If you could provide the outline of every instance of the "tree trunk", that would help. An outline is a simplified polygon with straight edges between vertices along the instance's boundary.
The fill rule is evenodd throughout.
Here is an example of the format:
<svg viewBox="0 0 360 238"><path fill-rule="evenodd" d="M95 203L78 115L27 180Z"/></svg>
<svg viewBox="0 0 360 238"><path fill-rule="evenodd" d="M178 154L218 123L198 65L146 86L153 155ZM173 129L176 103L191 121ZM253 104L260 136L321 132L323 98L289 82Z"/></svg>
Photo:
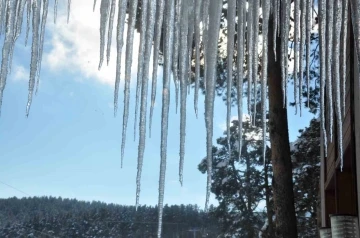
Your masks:
<svg viewBox="0 0 360 238"><path fill-rule="evenodd" d="M276 237L281 238L297 238L297 229L294 202L294 198L292 176L292 165L290 151L288 129L287 109L283 107L283 99L281 71L280 56L280 49L281 45L280 38L277 38L277 45L276 49L277 53L277 61L275 61L275 56L273 50L273 32L272 19L269 25L268 77L269 103L269 127L271 147L271 157L273 169L273 186L274 208L276 216Z"/></svg>

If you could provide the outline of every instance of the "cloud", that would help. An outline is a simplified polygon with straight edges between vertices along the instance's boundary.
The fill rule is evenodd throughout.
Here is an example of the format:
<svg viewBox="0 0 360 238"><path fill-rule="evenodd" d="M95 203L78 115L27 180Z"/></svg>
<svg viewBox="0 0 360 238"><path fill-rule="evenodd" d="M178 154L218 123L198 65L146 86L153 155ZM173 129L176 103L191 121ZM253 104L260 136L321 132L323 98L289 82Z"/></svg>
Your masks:
<svg viewBox="0 0 360 238"><path fill-rule="evenodd" d="M47 26L47 33L50 33L49 37L46 39L43 60L43 64L46 64L49 69L53 71L63 72L64 70L69 71L73 74L82 74L73 77L81 80L94 79L105 84L114 85L116 69L116 29L117 11L115 14L114 27L112 37L111 56L109 66L106 65L106 54L101 70L98 70L100 55L100 14L99 5L93 13L92 4L89 0L78 0L72 2L70 20L68 25L67 20L66 6L59 6L57 22L55 25L53 22L53 15L51 10ZM139 36L136 32L134 42L134 48L132 69L133 75L137 68L137 61ZM124 65L125 57L125 47L123 47L122 62L122 66ZM124 67L121 66L122 75L124 75ZM125 33L127 32L127 23L125 26ZM124 42L126 39L126 33L124 35Z"/></svg>
<svg viewBox="0 0 360 238"><path fill-rule="evenodd" d="M12 71L13 77L11 78L15 81L28 81L29 77L29 72L26 68L21 65L14 64L12 67Z"/></svg>

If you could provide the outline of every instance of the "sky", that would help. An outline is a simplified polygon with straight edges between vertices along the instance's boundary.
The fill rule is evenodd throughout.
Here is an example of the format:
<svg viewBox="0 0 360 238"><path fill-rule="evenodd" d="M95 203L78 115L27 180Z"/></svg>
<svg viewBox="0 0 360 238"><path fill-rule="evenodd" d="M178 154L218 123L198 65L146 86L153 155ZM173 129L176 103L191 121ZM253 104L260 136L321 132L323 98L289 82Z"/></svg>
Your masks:
<svg viewBox="0 0 360 238"><path fill-rule="evenodd" d="M57 196L89 201L93 200L126 205L135 205L135 200L138 136L134 142L134 116L137 57L138 48L134 46L134 57L132 71L130 110L124 164L122 170L120 164L121 135L123 103L123 82L120 87L118 116L114 117L113 97L115 74L115 30L113 35L112 56L108 67L105 62L100 71L98 70L99 56L99 5L94 13L88 0L72 1L72 6L69 25L66 21L66 6L59 5L57 24L54 24L52 10L49 11L46 33L39 90L33 101L29 117L24 117L28 93L28 82L31 48L24 45L25 39L24 33L19 39L16 45L11 73L8 78L4 94L0 120L0 198L32 196ZM199 98L199 118L196 119L193 107L193 91L188 97L184 180L184 184L181 188L178 177L179 153L179 133L180 119L175 110L174 88L172 83L170 114L167 169L165 191L165 204L197 204L202 208L205 203L206 176L197 170L197 166L206 155L205 144L206 135L205 131L203 97ZM141 185L140 204L157 205L160 161L161 85L162 74L160 67L158 75L158 87L152 129L152 137L147 136ZM291 142L297 138L298 130L307 126L312 115L304 111L303 117L295 116L293 108L289 108L289 132ZM223 134L226 117L226 107L221 98L217 98L215 104L214 127L214 141ZM216 199L212 197L210 201L216 205ZM237 109L233 108L233 116L236 116ZM138 43L138 34L135 38L135 44ZM289 95L293 95L290 88Z"/></svg>

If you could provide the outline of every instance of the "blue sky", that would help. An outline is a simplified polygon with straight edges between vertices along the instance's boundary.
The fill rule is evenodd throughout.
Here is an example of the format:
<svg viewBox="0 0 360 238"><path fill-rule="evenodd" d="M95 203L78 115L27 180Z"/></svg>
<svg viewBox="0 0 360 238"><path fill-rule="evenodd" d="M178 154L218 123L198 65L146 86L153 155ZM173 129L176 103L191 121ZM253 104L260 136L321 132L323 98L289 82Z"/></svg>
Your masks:
<svg viewBox="0 0 360 238"><path fill-rule="evenodd" d="M115 71L115 40L113 40L112 57L109 66L104 65L101 71L97 70L99 55L99 18L98 9L94 14L88 0L73 1L70 24L65 24L65 10L60 9L57 24L54 26L51 13L48 22L39 91L34 98L29 118L24 117L27 98L30 52L30 47L24 47L24 35L19 39L16 46L11 74L8 78L4 96L0 120L0 181L8 184L32 196L52 195L90 201L94 200L131 205L135 204L135 185L138 137L133 142L135 77L132 81L130 113L127 135L127 143L123 170L120 166L120 153L123 101L122 84L120 89L118 118L113 116L113 98ZM195 118L193 107L193 93L188 98L186 150L183 188L178 181L179 145L179 114L175 114L174 90L172 90L167 165L165 202L171 204L189 203L204 206L205 200L206 176L197 171L197 165L205 155L205 128L203 114L203 96L199 101L199 119ZM160 138L161 90L158 90L152 130L152 138L147 138L143 170L140 203L152 205L157 204L159 165L160 159ZM294 110L290 108L289 113L290 139L295 140L298 130L307 126L311 115L305 113L302 118L294 115ZM221 99L216 98L216 114L214 120L214 140L222 134L225 121L226 109ZM0 197L5 198L14 196L21 197L27 195L0 183ZM134 56L133 75L136 75L136 58ZM158 89L161 87L161 72L159 72ZM232 112L236 117L236 108Z"/></svg>

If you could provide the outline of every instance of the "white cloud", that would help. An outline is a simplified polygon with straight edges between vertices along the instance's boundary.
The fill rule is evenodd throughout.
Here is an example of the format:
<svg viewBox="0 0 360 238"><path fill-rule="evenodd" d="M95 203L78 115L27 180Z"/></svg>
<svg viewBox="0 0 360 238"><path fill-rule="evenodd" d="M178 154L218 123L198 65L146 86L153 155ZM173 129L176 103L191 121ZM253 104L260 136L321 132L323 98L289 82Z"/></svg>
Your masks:
<svg viewBox="0 0 360 238"><path fill-rule="evenodd" d="M93 12L91 3L87 0L72 1L70 20L67 25L67 15L65 6L60 6L56 25L53 22L53 16L51 13L47 26L47 31L51 33L49 38L46 39L45 46L48 50L44 52L43 63L51 70L61 72L65 70L75 74L81 74L81 80L92 78L106 84L113 86L114 84L116 68L116 29L117 11L115 17L114 26L112 38L111 55L109 66L106 65L106 53L104 62L100 71L98 69L100 54L99 49L100 43L100 14L99 7ZM135 36L132 71L136 75L139 37L137 33ZM122 62L124 62L125 47L123 47ZM124 74L124 63L122 63L122 74ZM127 25L125 25L125 33L127 30ZM123 38L126 40L126 33ZM75 77L79 79L79 76L73 76Z"/></svg>
<svg viewBox="0 0 360 238"><path fill-rule="evenodd" d="M26 68L21 65L14 64L12 67L12 72L13 76L12 79L16 81L28 81L29 77L29 72Z"/></svg>

